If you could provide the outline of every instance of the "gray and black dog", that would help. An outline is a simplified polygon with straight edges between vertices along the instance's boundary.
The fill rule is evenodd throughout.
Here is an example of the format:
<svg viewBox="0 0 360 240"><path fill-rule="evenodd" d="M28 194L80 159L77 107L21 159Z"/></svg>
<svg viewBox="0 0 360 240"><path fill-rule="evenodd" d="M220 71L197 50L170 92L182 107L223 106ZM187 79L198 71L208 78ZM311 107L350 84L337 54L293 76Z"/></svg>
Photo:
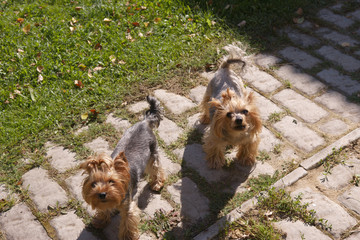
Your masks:
<svg viewBox="0 0 360 240"><path fill-rule="evenodd" d="M82 194L85 201L98 211L92 221L92 225L97 228L103 228L111 219L111 214L115 208L120 211L121 219L120 224L119 239L138 239L138 234L139 212L135 203L132 199L136 191L138 182L145 174L149 174L150 184L150 188L155 191L159 191L163 187L165 179L164 174L159 162L157 141L153 129L159 126L162 116L162 109L159 102L156 98L148 96L147 100L150 105L150 109L146 111L144 120L135 124L126 130L110 157L104 153L91 156L79 166L86 171L84 173L88 175L83 182Z"/></svg>
<svg viewBox="0 0 360 240"><path fill-rule="evenodd" d="M152 190L159 191L164 183L164 174L159 161L157 140L155 134L153 133L153 129L159 127L160 123L162 119L163 111L159 101L155 97L147 96L147 102L149 103L150 107L145 114L144 120L137 123L125 131L125 132L115 148L111 156L113 160L120 152L124 152L129 163L130 169L132 187L135 187L137 183L145 173L150 175L150 185Z"/></svg>

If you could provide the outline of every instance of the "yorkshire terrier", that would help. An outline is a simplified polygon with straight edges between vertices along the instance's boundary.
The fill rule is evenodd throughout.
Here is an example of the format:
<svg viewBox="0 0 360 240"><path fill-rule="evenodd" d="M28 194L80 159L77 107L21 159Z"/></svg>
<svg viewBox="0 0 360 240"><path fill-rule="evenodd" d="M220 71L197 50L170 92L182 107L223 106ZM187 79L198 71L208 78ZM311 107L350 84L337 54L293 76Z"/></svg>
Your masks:
<svg viewBox="0 0 360 240"><path fill-rule="evenodd" d="M80 167L87 176L84 181L82 191L83 199L97 211L91 225L97 228L103 228L110 221L111 215L116 209L120 211L120 228L118 237L120 240L127 239L138 239L139 209L132 199L136 192L137 187L137 183L145 173L149 175L150 188L155 191L160 191L164 183L164 173L159 162L156 137L151 129L158 127L162 118L162 109L159 102L156 98L148 96L147 100L150 105L150 109L146 112L144 120L137 123L125 131L125 132L110 157L104 153L89 157Z"/></svg>
<svg viewBox="0 0 360 240"><path fill-rule="evenodd" d="M230 69L230 65L234 63L241 63L243 68L246 64L239 56L230 55L223 60L219 69L209 83L201 103L202 114L199 121L203 124L210 124L210 129L205 133L203 148L206 154L206 159L210 168L220 169L225 163L225 150L228 145L237 146L238 150L236 157L238 162L242 165L250 166L255 164L258 148L260 141L259 134L261 131L262 125L258 110L255 104L255 97L253 93L246 90L241 79ZM230 54L234 53L233 48L230 48Z"/></svg>

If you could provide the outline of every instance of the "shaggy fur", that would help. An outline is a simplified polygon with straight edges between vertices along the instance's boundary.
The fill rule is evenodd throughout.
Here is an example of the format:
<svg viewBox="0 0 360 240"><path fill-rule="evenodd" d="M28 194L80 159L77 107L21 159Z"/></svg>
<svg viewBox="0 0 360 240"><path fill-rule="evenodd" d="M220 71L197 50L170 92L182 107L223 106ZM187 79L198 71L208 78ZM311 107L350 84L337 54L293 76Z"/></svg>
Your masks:
<svg viewBox="0 0 360 240"><path fill-rule="evenodd" d="M119 239L137 239L139 236L137 227L139 222L139 211L136 205L132 200L136 190L138 181L145 174L149 174L151 190L160 191L165 181L164 174L159 162L157 148L157 141L152 129L159 126L162 116L162 110L158 101L152 97L147 97L150 107L145 116L144 120L135 124L126 131L113 152L110 157L103 153L98 155L90 156L85 162L80 165L87 175L83 184L82 194L86 202L92 206L97 211L92 223L95 228L103 228L110 220L112 212L116 209L120 211L121 218L119 235Z"/></svg>
<svg viewBox="0 0 360 240"><path fill-rule="evenodd" d="M256 108L254 94L246 90L240 78L229 68L232 63L241 63L244 67L245 63L240 57L231 56L224 59L214 77L209 83L201 104L202 114L199 121L204 124L210 124L210 129L205 135L203 148L206 154L206 159L210 168L221 168L225 163L225 158L224 153L227 145L238 146L238 151L236 156L241 165L253 165L256 159L258 147L260 141L259 136L262 126L257 107ZM230 48L230 51L234 49Z"/></svg>

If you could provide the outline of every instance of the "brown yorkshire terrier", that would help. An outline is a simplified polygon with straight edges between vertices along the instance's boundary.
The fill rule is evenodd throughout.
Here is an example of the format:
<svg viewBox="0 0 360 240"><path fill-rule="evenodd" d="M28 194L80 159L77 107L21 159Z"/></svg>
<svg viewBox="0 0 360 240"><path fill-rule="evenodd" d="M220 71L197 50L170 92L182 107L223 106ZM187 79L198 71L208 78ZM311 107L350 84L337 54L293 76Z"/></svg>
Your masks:
<svg viewBox="0 0 360 240"><path fill-rule="evenodd" d="M225 163L225 157L224 155L227 145L238 146L238 151L236 156L241 165L251 165L255 164L258 148L260 141L259 134L261 131L262 125L258 110L255 104L255 97L253 93L249 92L245 89L241 80L234 72L229 69L230 64L237 63L246 64L241 58L227 57L222 63L219 70L215 74L213 78L209 83L201 105L202 113L200 120L202 124L210 124L210 129L205 135L203 148L206 154L206 159L210 168L220 169Z"/></svg>
<svg viewBox="0 0 360 240"><path fill-rule="evenodd" d="M127 239L138 239L139 209L132 199L136 192L137 188L137 183L144 174L148 174L150 181L150 188L155 191L160 191L165 181L164 174L159 162L156 137L152 131L153 128L158 127L162 118L162 110L158 101L152 97L147 98L150 105L150 109L146 113L145 119L129 128L123 135L110 157L103 153L95 156L91 156L83 163L80 166L88 176L84 180L82 192L84 200L96 210L96 214L91 224L97 228L103 228L110 221L111 215L115 209L119 210L121 218L118 237L120 240Z"/></svg>

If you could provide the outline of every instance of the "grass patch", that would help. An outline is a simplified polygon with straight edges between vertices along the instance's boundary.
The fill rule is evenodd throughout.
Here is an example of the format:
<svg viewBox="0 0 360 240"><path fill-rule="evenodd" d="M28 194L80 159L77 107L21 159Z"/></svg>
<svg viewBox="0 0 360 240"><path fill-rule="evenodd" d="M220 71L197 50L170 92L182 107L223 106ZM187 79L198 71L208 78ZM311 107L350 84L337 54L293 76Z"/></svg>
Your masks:
<svg viewBox="0 0 360 240"><path fill-rule="evenodd" d="M306 224L319 227L323 229L330 229L331 227L325 219L319 219L315 217L315 210L307 210L308 204L301 204L301 195L293 198L283 189L277 190L273 188L269 190L266 194L261 195L258 199L258 203L254 209L247 213L241 218L228 225L219 235L219 239L232 239L236 238L247 239L282 239L281 236L283 235L280 231L273 228L272 222L278 221L285 219L292 221L301 220Z"/></svg>

